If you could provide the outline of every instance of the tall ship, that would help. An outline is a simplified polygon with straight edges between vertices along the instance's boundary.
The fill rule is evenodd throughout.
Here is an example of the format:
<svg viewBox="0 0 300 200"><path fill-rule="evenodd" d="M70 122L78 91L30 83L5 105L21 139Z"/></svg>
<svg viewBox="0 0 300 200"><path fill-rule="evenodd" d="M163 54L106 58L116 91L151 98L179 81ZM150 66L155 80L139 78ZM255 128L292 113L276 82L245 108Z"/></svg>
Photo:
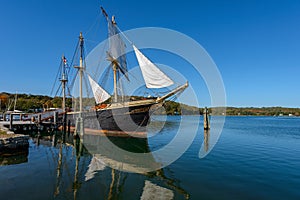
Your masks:
<svg viewBox="0 0 300 200"><path fill-rule="evenodd" d="M79 85L79 94L77 99L79 99L79 107L78 111L67 112L67 120L71 121L71 126L75 126L77 131L81 131L85 128L99 129L105 131L136 132L141 131L145 131L150 119L151 111L153 107L157 108L162 106L167 99L185 90L188 86L188 82L174 87L175 82L146 56L130 41L118 27L114 15L110 18L106 11L101 7L102 12L108 25L108 38L109 44L106 53L106 58L110 64L108 67L113 75L113 80L111 81L113 90L112 94L105 90L92 75L88 74L84 65L84 38L81 32L79 39L79 49L80 55L79 62L79 66L75 67L78 71ZM127 67L127 60L125 50L127 47L124 40L128 40L133 50L141 71L146 88L153 90L157 89L173 87L174 88L159 96L144 97L138 96L127 96L120 93L121 83L120 79L122 78L126 81L135 81L130 76ZM87 79L94 97L95 105L87 111L83 105L83 88L84 76L88 77ZM98 127L95 127L95 119L97 119Z"/></svg>

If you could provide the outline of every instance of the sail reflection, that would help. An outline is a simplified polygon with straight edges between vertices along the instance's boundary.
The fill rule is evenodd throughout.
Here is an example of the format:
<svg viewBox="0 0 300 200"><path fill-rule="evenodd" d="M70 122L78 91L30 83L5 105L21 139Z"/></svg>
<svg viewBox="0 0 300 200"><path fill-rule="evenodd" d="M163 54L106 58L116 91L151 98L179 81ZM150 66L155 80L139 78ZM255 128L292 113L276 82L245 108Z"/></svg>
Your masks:
<svg viewBox="0 0 300 200"><path fill-rule="evenodd" d="M107 137L92 135L85 134L83 142L85 147L88 149L89 153L93 155L94 160L97 160L112 168L116 169L120 171L131 172L140 174L144 174L155 169L161 168L161 163L156 162L149 149L148 142L147 138L143 138L129 137L125 138L115 137ZM99 164L99 162L96 163Z"/></svg>
<svg viewBox="0 0 300 200"><path fill-rule="evenodd" d="M63 144L63 134L57 134L52 136L45 136L46 140L56 143L50 148L56 148L56 153L49 154L54 159L56 164L54 170L55 178L53 196L55 198L67 197L75 199L82 199L83 195L88 194L90 198L113 199L117 199L127 197L137 199L135 198L145 199L163 197L163 199L173 199L177 197L188 199L189 195L184 189L179 186L179 180L167 176L163 169L147 172L152 167L159 167L160 163L156 161L150 152L148 144L147 138L126 138L110 137L91 135L85 135L83 139L75 138L71 135L67 135ZM108 140L116 147L133 153L132 155L149 153L149 157L142 161L147 163L142 164L138 157L131 156L113 155L111 147L102 143ZM136 193L132 193L132 186L136 189L140 191ZM99 188L96 190L91 190L88 188ZM42 136L39 140L43 140ZM40 143L45 145L45 142Z"/></svg>
<svg viewBox="0 0 300 200"><path fill-rule="evenodd" d="M158 199L159 196L159 199L170 200L174 198L174 194L172 190L168 189L165 188L157 185L147 180L145 182L145 186L144 186L142 195L140 199L142 200L157 199Z"/></svg>

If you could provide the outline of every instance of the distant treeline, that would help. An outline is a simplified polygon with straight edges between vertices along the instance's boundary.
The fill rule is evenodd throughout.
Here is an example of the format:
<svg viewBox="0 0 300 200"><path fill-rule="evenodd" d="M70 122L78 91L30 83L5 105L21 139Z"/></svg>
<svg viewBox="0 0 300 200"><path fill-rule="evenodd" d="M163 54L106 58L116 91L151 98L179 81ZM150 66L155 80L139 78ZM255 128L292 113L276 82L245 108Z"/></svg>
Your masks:
<svg viewBox="0 0 300 200"><path fill-rule="evenodd" d="M272 116L289 115L300 116L300 108L293 108L275 107L265 107L257 108L253 107L239 108L231 107L227 107L226 110L226 114L229 115L249 115L268 116Z"/></svg>
<svg viewBox="0 0 300 200"><path fill-rule="evenodd" d="M17 98L16 99L16 94L4 93L0 93L0 98L1 104L0 109L1 107L1 111L14 110L14 106L17 111L18 110L19 110L27 112L34 112L38 110L50 108L54 107L55 108L60 108L62 104L62 98L60 97L52 97L40 95L22 94L17 94ZM72 99L68 98L66 103L67 107L71 107L72 103ZM13 105L15 105L16 102L16 106ZM16 101L14 100L17 99Z"/></svg>
<svg viewBox="0 0 300 200"><path fill-rule="evenodd" d="M233 107L227 107L225 112L225 108L216 107L214 108L209 108L209 113L212 113L214 115L243 115L266 116L270 116L289 115L300 116L300 108L269 107L264 107L260 108L250 107L239 108ZM43 109L52 108L60 108L62 104L62 97L52 97L40 95L22 94L17 94L17 98L15 110L21 110L27 112L32 112L39 111ZM156 114L179 115L196 115L203 114L203 108L200 108L172 101L166 101L163 106L155 111ZM0 93L0 107L2 112L8 110L13 110L15 102L15 94L5 93ZM67 97L66 107L72 108L72 99ZM89 101L89 105L91 105L93 101L92 97L91 99L84 99L84 101Z"/></svg>

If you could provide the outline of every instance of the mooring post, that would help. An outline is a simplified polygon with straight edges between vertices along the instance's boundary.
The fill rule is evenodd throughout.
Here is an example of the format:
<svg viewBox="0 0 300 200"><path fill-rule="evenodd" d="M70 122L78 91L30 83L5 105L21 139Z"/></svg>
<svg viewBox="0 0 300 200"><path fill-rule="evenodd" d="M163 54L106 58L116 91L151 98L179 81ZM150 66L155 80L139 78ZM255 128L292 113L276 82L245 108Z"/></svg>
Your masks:
<svg viewBox="0 0 300 200"><path fill-rule="evenodd" d="M55 147L57 143L57 139L56 134L55 132L52 136L52 146Z"/></svg>
<svg viewBox="0 0 300 200"><path fill-rule="evenodd" d="M58 127L57 123L58 125L58 112L56 111L54 111L53 115L54 113L54 121L53 119L54 123L54 128L56 131Z"/></svg>
<svg viewBox="0 0 300 200"><path fill-rule="evenodd" d="M209 130L210 129L209 114L207 107L205 107L203 115L204 121L204 130Z"/></svg>
<svg viewBox="0 0 300 200"><path fill-rule="evenodd" d="M68 120L68 136L70 135L71 129L70 131L71 126L71 122L72 121Z"/></svg>
<svg viewBox="0 0 300 200"><path fill-rule="evenodd" d="M42 120L41 119L41 114L38 114L38 123L40 124Z"/></svg>
<svg viewBox="0 0 300 200"><path fill-rule="evenodd" d="M10 118L9 129L12 130L13 128L13 114L10 114Z"/></svg>
<svg viewBox="0 0 300 200"><path fill-rule="evenodd" d="M3 117L3 121L7 121L6 118L6 114L4 112Z"/></svg>
<svg viewBox="0 0 300 200"><path fill-rule="evenodd" d="M63 134L66 134L67 118L67 116L66 112L64 112L63 117Z"/></svg>
<svg viewBox="0 0 300 200"><path fill-rule="evenodd" d="M37 146L41 145L40 144L40 137L41 139L40 131L38 131L37 142Z"/></svg>
<svg viewBox="0 0 300 200"><path fill-rule="evenodd" d="M55 110L53 114L54 116L54 122L53 120L54 125L56 125L58 121L58 112L56 111Z"/></svg>

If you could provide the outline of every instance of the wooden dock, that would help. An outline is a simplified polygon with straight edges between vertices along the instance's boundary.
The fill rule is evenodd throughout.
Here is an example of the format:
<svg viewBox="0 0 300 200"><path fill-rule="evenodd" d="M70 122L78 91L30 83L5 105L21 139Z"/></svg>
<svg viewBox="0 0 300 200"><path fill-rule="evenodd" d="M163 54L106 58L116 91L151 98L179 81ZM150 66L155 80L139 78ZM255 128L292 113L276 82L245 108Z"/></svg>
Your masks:
<svg viewBox="0 0 300 200"><path fill-rule="evenodd" d="M40 113L29 114L19 113L15 113L5 114L3 118L4 121L0 121L0 129L2 126L2 129L7 129L15 133L23 133L29 131L49 131L53 130L58 129L58 127L63 125L64 119L63 121L64 115L65 113L60 109L57 110ZM16 120L14 116L18 116L20 117Z"/></svg>
<svg viewBox="0 0 300 200"><path fill-rule="evenodd" d="M9 116L10 121L0 121L0 128L5 129L14 133L18 133L22 134L30 132L49 132L57 130L66 132L70 134L70 133L74 134L75 130L75 126L69 126L71 125L66 123L66 120L64 120L64 113L62 112L53 111L49 112L24 115L26 118L20 116L20 120L15 121L13 116L18 114L13 114ZM112 137L128 137L147 138L147 133L144 131L132 131L128 132L118 131L111 131L98 129L94 129L85 127L83 131L87 135L94 135Z"/></svg>

